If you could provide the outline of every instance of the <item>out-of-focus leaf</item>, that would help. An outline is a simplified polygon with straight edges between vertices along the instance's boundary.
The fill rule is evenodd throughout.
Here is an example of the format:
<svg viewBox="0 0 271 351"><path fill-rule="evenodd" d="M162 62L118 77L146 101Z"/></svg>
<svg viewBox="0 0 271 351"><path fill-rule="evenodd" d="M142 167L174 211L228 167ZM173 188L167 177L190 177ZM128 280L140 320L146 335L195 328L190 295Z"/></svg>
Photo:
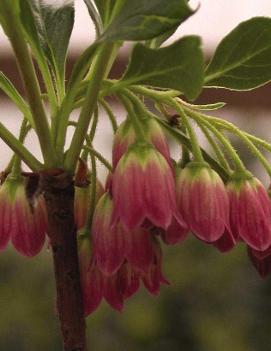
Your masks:
<svg viewBox="0 0 271 351"><path fill-rule="evenodd" d="M139 0L135 1L123 0L121 5L117 13L103 35L103 40L147 40L161 35L175 29L193 13L192 9L188 5L187 0Z"/></svg>
<svg viewBox="0 0 271 351"><path fill-rule="evenodd" d="M205 86L210 87L217 87L226 88L234 90L250 90L260 86L271 80L271 18L263 17L256 17L240 24L222 40L217 49L212 60L207 68L205 82Z"/></svg>
<svg viewBox="0 0 271 351"><path fill-rule="evenodd" d="M101 18L99 13L94 5L91 0L84 0L84 1L86 5L90 16L95 26L96 33L98 37L101 34L102 30L102 23Z"/></svg>
<svg viewBox="0 0 271 351"><path fill-rule="evenodd" d="M115 3L116 5L117 0L94 0L96 6L100 14L102 21L104 25L107 24L108 21L113 10Z"/></svg>
<svg viewBox="0 0 271 351"><path fill-rule="evenodd" d="M30 110L28 105L25 101L11 82L4 74L4 73L0 71L0 88L16 105L21 111L26 118L28 118L28 119L32 126L33 126L33 122Z"/></svg>

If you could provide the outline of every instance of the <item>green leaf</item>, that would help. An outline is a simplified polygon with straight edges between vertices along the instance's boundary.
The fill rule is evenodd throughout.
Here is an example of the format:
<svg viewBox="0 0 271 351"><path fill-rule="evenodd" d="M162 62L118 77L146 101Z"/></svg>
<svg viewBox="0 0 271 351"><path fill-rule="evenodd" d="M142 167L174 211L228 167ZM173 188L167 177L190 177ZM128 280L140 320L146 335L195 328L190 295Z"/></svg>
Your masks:
<svg viewBox="0 0 271 351"><path fill-rule="evenodd" d="M64 73L65 61L67 49L74 22L74 4L73 0L62 0L55 3L54 5L43 0L20 0L21 17L22 23L27 34L28 39L38 61L43 62L47 59L55 71L55 73L63 77Z"/></svg>
<svg viewBox="0 0 271 351"><path fill-rule="evenodd" d="M102 31L102 22L99 13L98 13L96 8L92 2L91 0L84 0L84 1L86 5L90 16L94 24L97 37L98 35L99 37Z"/></svg>
<svg viewBox="0 0 271 351"><path fill-rule="evenodd" d="M117 1L118 0L94 0L96 6L101 17L102 21L102 22L105 26L108 22L112 13L114 6ZM88 1L90 0L86 0Z"/></svg>
<svg viewBox="0 0 271 351"><path fill-rule="evenodd" d="M109 25L102 38L106 40L148 40L175 29L193 13L188 4L187 0L139 0L135 1L123 0L116 3L120 6L118 12Z"/></svg>
<svg viewBox="0 0 271 351"><path fill-rule="evenodd" d="M190 99L195 99L201 91L203 80L203 54L200 46L201 42L199 37L195 36L187 36L166 47L158 49L150 49L141 44L137 44L133 50L128 68L119 84L121 86L140 84L161 88L172 89L180 91Z"/></svg>
<svg viewBox="0 0 271 351"><path fill-rule="evenodd" d="M207 68L205 82L205 86L210 87L226 88L234 90L250 90L260 86L271 80L271 18L263 17L256 17L240 24L222 40L217 49L212 60Z"/></svg>
<svg viewBox="0 0 271 351"><path fill-rule="evenodd" d="M11 19L13 16L13 19L19 16L19 5L18 0L13 0L11 4L11 0L0 0L1 1L0 10L0 23L3 29L7 36L9 36L9 32L11 21ZM15 21L13 20L12 20L13 23ZM15 23L12 24L15 25Z"/></svg>
<svg viewBox="0 0 271 351"><path fill-rule="evenodd" d="M11 82L4 74L4 73L0 71L0 88L16 105L21 111L26 118L28 118L28 119L32 126L33 126L33 122L30 110L28 105Z"/></svg>
<svg viewBox="0 0 271 351"><path fill-rule="evenodd" d="M90 66L90 62L99 46L100 45L96 42L95 42L85 50L80 56L76 62L72 70L71 76L69 82L67 90L69 91L72 87L82 80L85 74L89 68Z"/></svg>
<svg viewBox="0 0 271 351"><path fill-rule="evenodd" d="M201 105L197 105L189 104L187 103L188 106L196 110L201 110L206 111L217 110L222 108L227 104L224 102L215 102L217 103L213 103Z"/></svg>

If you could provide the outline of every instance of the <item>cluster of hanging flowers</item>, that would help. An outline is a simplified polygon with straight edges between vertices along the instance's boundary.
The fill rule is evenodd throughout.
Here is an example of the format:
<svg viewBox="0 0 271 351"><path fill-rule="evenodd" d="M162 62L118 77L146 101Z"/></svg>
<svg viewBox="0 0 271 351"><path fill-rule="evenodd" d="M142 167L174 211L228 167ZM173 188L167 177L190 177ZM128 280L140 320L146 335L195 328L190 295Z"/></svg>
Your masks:
<svg viewBox="0 0 271 351"><path fill-rule="evenodd" d="M211 245L223 253L229 251L240 241L247 245L249 258L262 277L271 272L271 203L267 192L259 180L246 171L234 171L226 182L207 162L196 160L178 163L171 159L168 143L163 130L155 119L147 117L141 120L141 130L139 134L132 120L128 118L120 125L116 133L112 153L112 171L108 175L105 187L97 180L95 186L90 183L91 177L85 162L80 159L75 177L75 191L74 210L78 239L79 260L85 315L92 313L104 299L116 310L122 310L125 300L137 292L142 284L152 295L157 295L162 285L170 284L162 272L162 255L161 242L171 246L184 241L190 233L206 244ZM47 231L47 216L42 191L38 191L38 176L24 175L15 176L12 171L5 179L0 189L0 249L4 249L10 240L16 250L23 255L31 257L39 253L44 244Z"/></svg>
<svg viewBox="0 0 271 351"><path fill-rule="evenodd" d="M267 193L260 181L247 172L242 173L234 172L226 185L217 172L212 169L208 163L192 161L181 167L171 159L166 138L159 124L151 118L147 118L142 121L145 138L137 138L136 134L130 119L125 120L120 126L115 136L112 155L113 173L109 174L104 194L100 196L96 206L91 231L91 238L81 238L79 249L82 283L86 316L94 311L103 298L115 309L121 310L126 299L135 293L142 283L150 293L155 295L159 293L161 285L169 284L162 271L162 254L160 240L169 245L181 242L191 233L204 242L215 247L223 253L232 249L239 240L246 243L251 261L263 277L270 271L271 223L271 203Z"/></svg>

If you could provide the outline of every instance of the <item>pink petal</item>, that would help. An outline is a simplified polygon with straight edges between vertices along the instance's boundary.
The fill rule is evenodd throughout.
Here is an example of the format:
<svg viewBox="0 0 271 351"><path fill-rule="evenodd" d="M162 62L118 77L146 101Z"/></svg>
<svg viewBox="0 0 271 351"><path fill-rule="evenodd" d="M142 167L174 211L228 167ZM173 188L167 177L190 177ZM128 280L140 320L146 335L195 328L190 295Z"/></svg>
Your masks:
<svg viewBox="0 0 271 351"><path fill-rule="evenodd" d="M162 238L164 242L168 245L173 245L180 242L184 241L187 237L189 233L188 227L185 224L181 219L181 221L176 219L176 217L173 217L172 221L168 229L162 233Z"/></svg>
<svg viewBox="0 0 271 351"><path fill-rule="evenodd" d="M83 297L84 305L84 310L85 316L87 316L96 310L100 303L103 296L103 280L102 276L97 267L95 264L92 264L85 278L81 280Z"/></svg>
<svg viewBox="0 0 271 351"><path fill-rule="evenodd" d="M14 207L14 211L13 224L11 232L11 239L14 246L18 252L25 256L32 257L39 253L42 248L45 241L45 223L44 218L42 214L37 212L43 211L41 208L39 203L31 208L26 199L21 199L20 197L15 200Z"/></svg>
<svg viewBox="0 0 271 351"><path fill-rule="evenodd" d="M220 252L227 252L231 250L236 244L236 241L230 229L226 227L225 230L224 234L216 241L212 243Z"/></svg>
<svg viewBox="0 0 271 351"><path fill-rule="evenodd" d="M147 272L153 260L154 253L153 251L153 247L151 239L151 235L145 230L141 228L139 228L129 232L124 233L125 239L125 252L127 260L133 268L145 272Z"/></svg>
<svg viewBox="0 0 271 351"><path fill-rule="evenodd" d="M111 307L120 312L123 308L124 299L123 294L120 283L118 278L118 274L117 273L114 275L109 277L105 277L104 282L104 291L103 293L106 300Z"/></svg>
<svg viewBox="0 0 271 351"><path fill-rule="evenodd" d="M124 235L123 230L120 224L114 225L111 224L112 220L111 217L112 215L113 205L109 195L105 194L100 200L96 208L94 215L92 229L93 241L93 245L94 255L97 261L97 265L104 275L111 275L115 273L120 267L124 260L125 256L125 248Z"/></svg>
<svg viewBox="0 0 271 351"><path fill-rule="evenodd" d="M143 200L144 180L144 175L141 167L133 162L128 165L125 169L125 173L121 171L121 160L116 169L115 173L113 177L113 184L112 189L113 195L114 209L113 213L112 222L116 223L119 218L127 230L131 230L139 226L143 221L145 216L146 210Z"/></svg>
<svg viewBox="0 0 271 351"><path fill-rule="evenodd" d="M135 271L128 263L124 263L126 264L123 264L119 272L118 273L118 277L120 284L123 297L126 299L130 297L136 293L140 286L140 277L139 272Z"/></svg>
<svg viewBox="0 0 271 351"><path fill-rule="evenodd" d="M156 160L150 161L146 167L145 173L144 194L144 199L145 205L147 212L146 214L149 220L156 226L165 229L170 225L173 213L176 207L175 190L175 186L173 176L171 171L169 167L161 156L160 161L156 156ZM161 160L161 166L159 163Z"/></svg>
<svg viewBox="0 0 271 351"><path fill-rule="evenodd" d="M253 265L256 269L261 277L264 278L268 276L271 272L271 255L264 257L266 258L260 259L255 254L253 249L250 249L248 246L248 255Z"/></svg>
<svg viewBox="0 0 271 351"><path fill-rule="evenodd" d="M231 209L231 224L232 226L243 240L251 247L257 250L263 251L268 248L271 244L271 226L270 219L263 210L261 202L257 194L254 190L250 188L246 188L240 192L239 196L232 191L229 192L230 197Z"/></svg>

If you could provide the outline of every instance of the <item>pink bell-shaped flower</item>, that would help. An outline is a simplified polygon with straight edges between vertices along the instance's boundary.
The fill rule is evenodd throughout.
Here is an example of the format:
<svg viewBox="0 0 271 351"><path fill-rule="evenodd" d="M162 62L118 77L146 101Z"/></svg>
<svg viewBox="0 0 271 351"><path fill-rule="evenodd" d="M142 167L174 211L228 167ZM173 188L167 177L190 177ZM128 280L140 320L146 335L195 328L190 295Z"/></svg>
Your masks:
<svg viewBox="0 0 271 351"><path fill-rule="evenodd" d="M81 284L83 297L84 309L84 313L86 317L97 309L102 299L103 295L103 277L97 266L95 261L91 257L91 243L89 238L84 236L83 237L79 236L78 239L78 252Z"/></svg>
<svg viewBox="0 0 271 351"><path fill-rule="evenodd" d="M99 268L104 275L108 276L112 275L118 271L124 262L125 260L135 269L141 272L147 272L153 259L154 252L151 237L148 231L143 228L138 228L126 232L120 222L112 225L113 202L109 194L105 193L99 201L95 210L92 229L93 241L93 254Z"/></svg>
<svg viewBox="0 0 271 351"><path fill-rule="evenodd" d="M212 243L214 247L216 247L220 252L224 253L229 251L236 245L237 241L233 234L231 230L227 225L223 234L218 240L217 240Z"/></svg>
<svg viewBox="0 0 271 351"><path fill-rule="evenodd" d="M104 275L113 275L120 268L125 258L125 243L123 229L120 224L112 225L111 221L112 221L113 204L109 194L105 193L100 199L95 209L92 226L93 244L94 255L97 262L97 265Z"/></svg>
<svg viewBox="0 0 271 351"><path fill-rule="evenodd" d="M154 225L166 229L169 227L173 216L176 211L176 204L175 185L172 170L164 157L149 144L144 142L139 142L132 145L127 152L123 155L116 168L113 177L112 192L114 205L113 222L116 223L120 220L126 230L132 230L142 225L145 220L149 220Z"/></svg>
<svg viewBox="0 0 271 351"><path fill-rule="evenodd" d="M82 229L85 226L88 212L90 205L92 195L91 178L90 173L88 169L87 163L83 160L79 159L76 172L74 181L75 185L74 204L74 217L76 226L78 230ZM104 192L103 186L97 178L96 182L95 205Z"/></svg>
<svg viewBox="0 0 271 351"><path fill-rule="evenodd" d="M119 127L115 135L112 155L113 167L115 168L118 162L123 155L127 152L129 147L136 142L136 135L132 124L130 120L126 119ZM171 162L168 144L164 133L159 124L152 118L147 117L141 120L143 130L145 135L146 139L150 143L165 157L167 161L171 164Z"/></svg>
<svg viewBox="0 0 271 351"><path fill-rule="evenodd" d="M189 231L188 227L184 221L180 216L176 216L178 217L173 217L172 221L170 225L167 230L163 231L162 231L161 235L163 240L165 244L170 245L174 245L183 241L188 237Z"/></svg>
<svg viewBox="0 0 271 351"><path fill-rule="evenodd" d="M227 186L230 202L230 223L233 232L237 234L239 238L243 240L252 248L256 250L263 251L267 249L271 244L271 203L269 198L267 192L259 180L251 176L245 177L240 177L234 176Z"/></svg>
<svg viewBox="0 0 271 351"><path fill-rule="evenodd" d="M162 272L162 252L161 247L158 241L154 238L153 237L154 252L155 252L152 263L147 273L141 275L142 280L146 288L151 294L155 295L159 294L160 288L161 285L164 284L169 285L169 283L164 276Z"/></svg>
<svg viewBox="0 0 271 351"><path fill-rule="evenodd" d="M80 186L75 186L74 208L74 214L75 222L77 229L79 229L83 228L86 222L86 220L90 204L91 194L91 185L86 185L88 186L78 187ZM97 181L96 186L95 203L97 204L98 201L102 195L103 195L104 191L103 187L99 181Z"/></svg>
<svg viewBox="0 0 271 351"><path fill-rule="evenodd" d="M42 195L37 196L33 195L31 199L27 197L25 185L23 180L19 180L10 180L16 183L14 189L16 189L12 196L12 219L11 238L13 245L16 249L19 252L23 255L31 257L39 253L42 248L45 241L45 237L47 226L47 217L44 200Z"/></svg>
<svg viewBox="0 0 271 351"><path fill-rule="evenodd" d="M208 242L215 242L222 236L229 222L229 200L223 182L217 173L210 168L208 164L195 162L191 162L183 169L177 172L176 186L177 192L177 205L180 213L192 232L202 240Z"/></svg>

